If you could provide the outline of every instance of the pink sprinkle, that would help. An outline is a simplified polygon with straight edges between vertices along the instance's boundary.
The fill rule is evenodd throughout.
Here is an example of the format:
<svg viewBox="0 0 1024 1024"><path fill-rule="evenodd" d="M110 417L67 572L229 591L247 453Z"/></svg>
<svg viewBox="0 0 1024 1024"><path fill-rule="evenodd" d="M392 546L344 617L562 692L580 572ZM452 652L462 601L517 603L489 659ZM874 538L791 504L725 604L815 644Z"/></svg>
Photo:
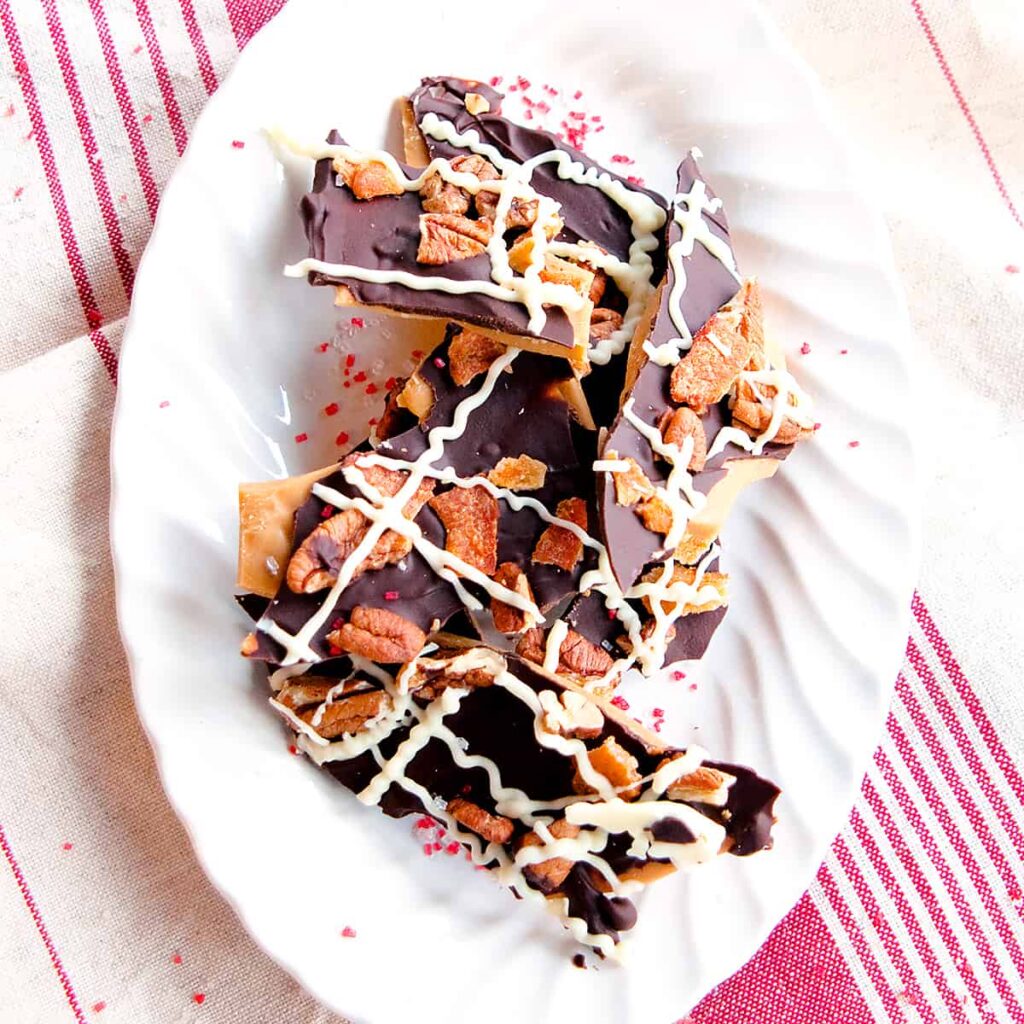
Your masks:
<svg viewBox="0 0 1024 1024"><path fill-rule="evenodd" d="M304 432L295 435L294 440L297 443L305 443L308 439L308 434Z"/></svg>
<svg viewBox="0 0 1024 1024"><path fill-rule="evenodd" d="M15 188L13 195L15 199L19 198L23 194L24 190L23 186L19 186Z"/></svg>
<svg viewBox="0 0 1024 1024"><path fill-rule="evenodd" d="M340 408L337 402L332 402L324 407L324 414L330 417L337 414Z"/></svg>
<svg viewBox="0 0 1024 1024"><path fill-rule="evenodd" d="M822 422L815 422L813 425L813 430L817 431L817 430L821 429L822 424L820 423Z"/></svg>
<svg viewBox="0 0 1024 1024"><path fill-rule="evenodd" d="M436 841L432 844L432 848L434 852L440 852L443 846L443 845L440 841Z"/></svg>
<svg viewBox="0 0 1024 1024"><path fill-rule="evenodd" d="M689 685L689 689L691 692L695 692L698 688L696 683L692 683Z"/></svg>
<svg viewBox="0 0 1024 1024"><path fill-rule="evenodd" d="M544 85L543 88L546 93L551 96L556 96L558 92L556 88L550 85Z"/></svg>
<svg viewBox="0 0 1024 1024"><path fill-rule="evenodd" d="M352 327L357 329L361 329L365 327L365 320L361 317L353 317L350 322Z"/></svg>
<svg viewBox="0 0 1024 1024"><path fill-rule="evenodd" d="M845 349L841 349L839 353L840 355L844 355L848 354L849 349L843 348Z"/></svg>
<svg viewBox="0 0 1024 1024"><path fill-rule="evenodd" d="M387 601L394 601L399 599L400 595L398 591L391 590L384 593L384 599Z"/></svg>
<svg viewBox="0 0 1024 1024"><path fill-rule="evenodd" d="M653 723L652 727L654 732L660 732L664 723L664 719L658 719Z"/></svg>
<svg viewBox="0 0 1024 1024"><path fill-rule="evenodd" d="M343 381L343 385L346 389L347 388L351 387L351 381L347 380Z"/></svg>
<svg viewBox="0 0 1024 1024"><path fill-rule="evenodd" d="M568 113L568 117L574 120L581 121L585 120L586 116L584 112L580 111L571 111Z"/></svg>
<svg viewBox="0 0 1024 1024"><path fill-rule="evenodd" d="M643 187L645 183L644 179L641 176L630 175L625 179L629 182L640 187Z"/></svg>
<svg viewBox="0 0 1024 1024"><path fill-rule="evenodd" d="M612 698L611 703L622 711L629 711L629 704L620 694Z"/></svg>
<svg viewBox="0 0 1024 1024"><path fill-rule="evenodd" d="M435 367L440 369L445 367L445 361L440 357L435 357L433 361Z"/></svg>
<svg viewBox="0 0 1024 1024"><path fill-rule="evenodd" d="M64 842L61 848L65 851L69 851L73 848L73 844L70 842Z"/></svg>
<svg viewBox="0 0 1024 1024"><path fill-rule="evenodd" d="M138 54L142 51L142 47L141 44L138 44L133 48L132 53L134 54Z"/></svg>
<svg viewBox="0 0 1024 1024"><path fill-rule="evenodd" d="M180 954L175 953L171 959L172 964L178 965L182 964L182 958Z"/></svg>
<svg viewBox="0 0 1024 1024"><path fill-rule="evenodd" d="M1005 272L1009 274L1020 274L1020 267L1014 264L1008 264L1005 268Z"/></svg>
<svg viewBox="0 0 1024 1024"><path fill-rule="evenodd" d="M159 408L163 409L169 407L170 403L168 400L164 400L159 403Z"/></svg>
<svg viewBox="0 0 1024 1024"><path fill-rule="evenodd" d="M33 128L25 135L25 141L27 142L32 140L35 134L35 128Z"/></svg>
<svg viewBox="0 0 1024 1024"><path fill-rule="evenodd" d="M453 841L447 844L446 853L449 855L456 855L461 848L460 844L456 841Z"/></svg>
<svg viewBox="0 0 1024 1024"><path fill-rule="evenodd" d="M537 102L535 106L537 111L542 114L550 113L551 109L550 105L545 101L541 101Z"/></svg>
<svg viewBox="0 0 1024 1024"><path fill-rule="evenodd" d="M605 126L602 124L600 124L595 127L594 131L596 132L600 132L604 130Z"/></svg>
<svg viewBox="0 0 1024 1024"><path fill-rule="evenodd" d="M511 94L512 93L516 92L518 88L517 83L513 82L509 85L508 90Z"/></svg>
<svg viewBox="0 0 1024 1024"><path fill-rule="evenodd" d="M434 821L432 818L425 816L421 816L415 823L415 827L422 829L429 829L434 827Z"/></svg>
<svg viewBox="0 0 1024 1024"><path fill-rule="evenodd" d="M573 99L577 100L581 99L583 94L581 90L576 90L576 91L573 96Z"/></svg>
<svg viewBox="0 0 1024 1024"><path fill-rule="evenodd" d="M665 713L663 709L659 707L652 708L652 716L659 718L664 717Z"/></svg>
<svg viewBox="0 0 1024 1024"><path fill-rule="evenodd" d="M329 342L323 342L316 347L320 353L326 353L329 346Z"/></svg>
<svg viewBox="0 0 1024 1024"><path fill-rule="evenodd" d="M375 394L378 390L378 386L372 382L366 386L365 391L366 394L371 395Z"/></svg>
<svg viewBox="0 0 1024 1024"><path fill-rule="evenodd" d="M355 938L357 934L355 930L349 926L345 926L341 932L341 936L345 938Z"/></svg>
<svg viewBox="0 0 1024 1024"><path fill-rule="evenodd" d="M856 448L860 446L860 442L857 440L853 440L848 443L849 448Z"/></svg>
<svg viewBox="0 0 1024 1024"><path fill-rule="evenodd" d="M610 157L612 163L619 164L633 164L633 160L625 154L614 154Z"/></svg>
<svg viewBox="0 0 1024 1024"><path fill-rule="evenodd" d="M529 89L531 84L529 80L522 76L518 76L516 83L520 89L524 91Z"/></svg>
<svg viewBox="0 0 1024 1024"><path fill-rule="evenodd" d="M147 113L142 119L142 124L150 124L153 120L153 116Z"/></svg>
<svg viewBox="0 0 1024 1024"><path fill-rule="evenodd" d="M202 1005L205 1001L206 996L202 993L194 993L192 998L194 1002L198 1005Z"/></svg>
<svg viewBox="0 0 1024 1024"><path fill-rule="evenodd" d="M103 1001L99 1001L94 1003L92 1007L93 1012L98 1013L102 1012L106 1007L106 1003Z"/></svg>
<svg viewBox="0 0 1024 1024"><path fill-rule="evenodd" d="M800 352L803 356L811 353L811 346L806 342L801 345Z"/></svg>
<svg viewBox="0 0 1024 1024"><path fill-rule="evenodd" d="M335 440L336 445L341 446L346 444L349 440L349 435L346 431L341 431L337 436Z"/></svg>
<svg viewBox="0 0 1024 1024"><path fill-rule="evenodd" d="M429 857L433 855L433 847L431 843L428 842L423 844L423 851L424 855Z"/></svg>
<svg viewBox="0 0 1024 1024"><path fill-rule="evenodd" d="M591 122L595 123L599 123L603 120L600 115L592 115L590 118Z"/></svg>
<svg viewBox="0 0 1024 1024"><path fill-rule="evenodd" d="M411 351L411 356L415 359L422 359L424 355L423 350L415 349Z"/></svg>
<svg viewBox="0 0 1024 1024"><path fill-rule="evenodd" d="M290 744L287 749L289 754L294 756L298 756L298 749L295 744Z"/></svg>
<svg viewBox="0 0 1024 1024"><path fill-rule="evenodd" d="M329 505L325 505L321 512L321 517L326 519L331 517L334 513L334 507L328 504Z"/></svg>
<svg viewBox="0 0 1024 1024"><path fill-rule="evenodd" d="M368 420L368 425L371 426L375 426L379 423L377 418L372 418Z"/></svg>
<svg viewBox="0 0 1024 1024"><path fill-rule="evenodd" d="M342 649L336 645L332 643L328 643L328 648L329 654L333 657L339 657L342 653Z"/></svg>
<svg viewBox="0 0 1024 1024"><path fill-rule="evenodd" d="M532 120L534 115L532 110L527 109L523 112L523 116L524 120Z"/></svg>
<svg viewBox="0 0 1024 1024"><path fill-rule="evenodd" d="M355 363L355 354L349 353L346 357L345 362L345 366L351 368Z"/></svg>
<svg viewBox="0 0 1024 1024"><path fill-rule="evenodd" d="M502 76L492 76L490 80L490 84L492 87L496 87L501 84L502 80Z"/></svg>
<svg viewBox="0 0 1024 1024"><path fill-rule="evenodd" d="M365 371L360 371L356 373L353 379L356 383L361 383L367 380L367 376Z"/></svg>
<svg viewBox="0 0 1024 1024"><path fill-rule="evenodd" d="M12 117L15 113L15 108L13 104L9 104L5 110L3 114L4 117Z"/></svg>
<svg viewBox="0 0 1024 1024"><path fill-rule="evenodd" d="M615 610L611 609L607 609L607 615L609 620L613 621L617 618L617 614Z"/></svg>
<svg viewBox="0 0 1024 1024"><path fill-rule="evenodd" d="M676 681L680 681L686 678L686 674L681 670L675 670L672 674L672 678Z"/></svg>
<svg viewBox="0 0 1024 1024"><path fill-rule="evenodd" d="M243 149L245 146L245 142L241 140L232 140L231 144L232 148L239 149Z"/></svg>

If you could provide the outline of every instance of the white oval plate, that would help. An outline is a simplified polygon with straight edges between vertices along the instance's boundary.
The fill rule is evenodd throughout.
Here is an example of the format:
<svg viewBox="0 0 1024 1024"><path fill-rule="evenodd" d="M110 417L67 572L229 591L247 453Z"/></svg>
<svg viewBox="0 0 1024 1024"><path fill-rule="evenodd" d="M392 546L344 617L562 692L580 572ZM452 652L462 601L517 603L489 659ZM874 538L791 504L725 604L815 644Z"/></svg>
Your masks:
<svg viewBox="0 0 1024 1024"><path fill-rule="evenodd" d="M879 732L903 645L917 550L914 459L907 428L909 335L884 231L809 74L766 20L746 3L687 0L653 8L602 0L582 7L529 1L465 18L455 5L293 3L253 41L203 114L166 195L138 277L122 360L113 449L113 538L120 621L142 719L150 735L169 797L188 828L200 860L263 947L324 1002L358 1021L589 1021L673 1020L744 962L805 888L845 815ZM600 113L607 131L591 134L588 150L600 160L626 151L648 183L666 193L678 160L692 144L703 148L705 173L726 202L741 266L762 276L771 326L818 405L823 428L771 481L746 493L725 531L725 563L732 576L732 608L704 663L680 682L628 687L635 711L666 708L666 736L698 739L716 755L755 766L784 787L775 851L748 860L725 858L694 876L665 879L643 894L628 966L572 967L570 941L553 919L517 902L457 856L425 858L410 825L366 810L324 774L286 752L287 740L237 646L246 626L233 603L237 483L313 468L335 456L338 430L356 434L380 399L343 386L342 353L379 341L389 352L406 352L418 343L407 330L380 320L355 333L332 306L330 293L281 276L281 265L306 253L295 208L310 167L279 162L260 130L276 123L314 139L335 125L357 144L383 143L394 100L426 73L527 79L565 89L569 107ZM359 359L378 383L403 360L393 353L385 366ZM334 418L321 411L334 398L344 405ZM512 116L525 108L514 94L505 107Z"/></svg>

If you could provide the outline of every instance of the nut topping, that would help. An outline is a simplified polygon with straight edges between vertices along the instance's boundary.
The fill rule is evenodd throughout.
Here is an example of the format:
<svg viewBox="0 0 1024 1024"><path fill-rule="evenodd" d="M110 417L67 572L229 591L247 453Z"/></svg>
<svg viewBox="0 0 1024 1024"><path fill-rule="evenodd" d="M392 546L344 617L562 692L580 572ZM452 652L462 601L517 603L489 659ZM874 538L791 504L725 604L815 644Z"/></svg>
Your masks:
<svg viewBox="0 0 1024 1024"><path fill-rule="evenodd" d="M546 252L540 274L540 280L554 284L567 285L584 297L588 296L594 280L594 274L591 270ZM509 249L508 256L511 269L524 274L530 265L535 243L532 234L522 234Z"/></svg>
<svg viewBox="0 0 1024 1024"><path fill-rule="evenodd" d="M317 722L318 709L314 708L300 712L299 717L313 728L318 734L327 739L333 739L343 734L350 734L358 732L372 720L392 709L393 705L392 699L386 692L379 690L372 690L343 697L324 705Z"/></svg>
<svg viewBox="0 0 1024 1024"><path fill-rule="evenodd" d="M483 487L475 486L471 488L455 487L432 498L429 503L440 519L446 530L445 549L487 576L493 575L496 567L499 508L497 500Z"/></svg>
<svg viewBox="0 0 1024 1024"><path fill-rule="evenodd" d="M655 496L656 489L634 458L628 457L624 460L628 465L629 469L612 473L615 488L616 504L628 507ZM604 457L609 460L618 460L618 453L613 451L607 451Z"/></svg>
<svg viewBox="0 0 1024 1024"><path fill-rule="evenodd" d="M544 486L547 468L543 462L524 454L514 458L504 457L487 474L488 480L496 486L515 491L537 490Z"/></svg>
<svg viewBox="0 0 1024 1024"><path fill-rule="evenodd" d="M376 198L382 196L403 194L403 190L386 164L377 160L370 160L355 162L338 158L333 161L334 170L340 174L357 199L363 200Z"/></svg>
<svg viewBox="0 0 1024 1024"><path fill-rule="evenodd" d="M667 536L671 531L674 520L672 509L660 495L656 495L641 502L635 509L646 529Z"/></svg>
<svg viewBox="0 0 1024 1024"><path fill-rule="evenodd" d="M637 759L621 746L614 737L607 737L602 745L588 752L589 762L596 772L604 776L622 799L628 801L637 799L642 791L639 784L642 778ZM577 769L573 782L573 791L584 796L598 792L587 783Z"/></svg>
<svg viewBox="0 0 1024 1024"><path fill-rule="evenodd" d="M711 767L703 765L693 772L683 776L671 783L666 790L666 794L670 800L703 803L721 807L727 803L729 787L736 781L736 777ZM659 762L658 770L684 754L678 754Z"/></svg>
<svg viewBox="0 0 1024 1024"><path fill-rule="evenodd" d="M577 632L569 629L559 649L559 657L556 672L585 678L605 676L612 668L615 660L606 651ZM516 653L524 659L543 666L546 652L546 641L544 631L537 626L526 631L516 648Z"/></svg>
<svg viewBox="0 0 1024 1024"><path fill-rule="evenodd" d="M677 604L670 601L662 601L661 606L666 615L685 615L710 611L727 603L727 592L728 574L716 572L705 572L701 579L699 590L707 586L717 592L717 597L698 605L686 604L680 609ZM692 586L696 578L696 567L690 566L676 565L673 570L670 586L681 584ZM656 582L664 570L660 567L652 570L642 577L642 582L647 583ZM643 602L648 611L652 611L650 598L645 597Z"/></svg>
<svg viewBox="0 0 1024 1024"><path fill-rule="evenodd" d="M450 341L448 351L449 370L454 383L460 387L468 384L478 375L487 371L495 360L505 352L505 346L488 336L467 328L463 328Z"/></svg>
<svg viewBox="0 0 1024 1024"><path fill-rule="evenodd" d="M690 436L693 442L692 453L687 467L690 472L698 472L703 469L706 461L707 444L705 432L699 416L691 409L683 407L672 410L666 410L658 425L666 444L674 445L681 448L685 439Z"/></svg>
<svg viewBox="0 0 1024 1024"><path fill-rule="evenodd" d="M523 867L523 872L529 882L535 887L546 894L556 891L562 884L575 863L568 858L556 857ZM547 828L554 839L576 838L580 833L580 827L570 823L563 818L552 822ZM534 831L523 837L520 847L530 847L544 844L542 838Z"/></svg>
<svg viewBox="0 0 1024 1024"><path fill-rule="evenodd" d="M357 606L352 610L349 622L327 635L328 642L343 651L359 655L372 661L388 664L404 663L415 657L425 645L426 635L417 625L397 614L385 609Z"/></svg>
<svg viewBox="0 0 1024 1024"><path fill-rule="evenodd" d="M420 263L431 265L444 265L451 262L473 257L484 253L492 233L491 224L488 220L473 220L456 214L444 213L427 213L420 216L420 241L416 259Z"/></svg>
<svg viewBox="0 0 1024 1024"><path fill-rule="evenodd" d="M502 844L507 843L513 834L513 823L509 818L490 814L476 804L461 798L456 798L449 801L447 807L448 813L458 822L490 842Z"/></svg>
<svg viewBox="0 0 1024 1024"><path fill-rule="evenodd" d="M591 342L607 340L622 327L623 319L621 314L611 309L596 306L591 313L589 337Z"/></svg>
<svg viewBox="0 0 1024 1024"><path fill-rule="evenodd" d="M583 542L576 534L562 526L551 524L543 532L537 542L531 559L532 563L555 565L567 571L573 571L583 554ZM588 523L588 518L586 502L577 496L560 501L556 508L556 517L576 524L585 531Z"/></svg>

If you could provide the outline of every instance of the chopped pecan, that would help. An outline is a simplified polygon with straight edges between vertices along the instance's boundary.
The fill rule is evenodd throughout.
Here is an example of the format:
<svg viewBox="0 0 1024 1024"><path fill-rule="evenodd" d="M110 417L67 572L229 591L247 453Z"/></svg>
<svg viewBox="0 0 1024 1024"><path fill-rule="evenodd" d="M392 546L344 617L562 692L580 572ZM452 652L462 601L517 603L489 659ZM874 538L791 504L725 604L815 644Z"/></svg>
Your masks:
<svg viewBox="0 0 1024 1024"><path fill-rule="evenodd" d="M715 313L694 336L692 347L673 369L670 384L671 397L676 402L688 405L700 415L727 394L740 372L763 347L763 327L759 294L756 282L745 281L737 295L725 306Z"/></svg>
<svg viewBox="0 0 1024 1024"><path fill-rule="evenodd" d="M569 286L584 297L588 296L594 280L594 271L546 252L539 277L542 281ZM511 269L524 274L530 265L535 243L532 234L522 234L509 249L508 256Z"/></svg>
<svg viewBox="0 0 1024 1024"><path fill-rule="evenodd" d="M545 712L541 722L543 728L549 732L569 738L592 739L600 735L604 724L604 717L597 705L577 691L564 690L559 695L552 690L543 690L538 695L541 705Z"/></svg>
<svg viewBox="0 0 1024 1024"><path fill-rule="evenodd" d="M533 886L547 895L555 891L563 884L575 861L562 857L555 857L524 867L523 872L527 879ZM580 833L580 827L570 823L563 818L552 822L547 828L554 839L576 838ZM541 846L544 842L535 830L522 838L521 847Z"/></svg>
<svg viewBox="0 0 1024 1024"><path fill-rule="evenodd" d="M697 605L688 603L679 608L675 602L662 600L661 605L665 614L686 615L710 611L727 603L727 592L728 574L716 572L705 572L702 577L698 591L706 586L717 591L717 596ZM696 578L697 569L693 566L675 565L669 586L685 585L692 586ZM664 571L660 566L645 574L642 578L643 583L657 582ZM643 602L648 611L652 611L650 597L644 597Z"/></svg>
<svg viewBox="0 0 1024 1024"><path fill-rule="evenodd" d="M446 531L445 550L489 576L495 572L497 555L497 538L499 511L498 502L486 489L478 485L471 488L455 487L432 498L429 503L440 519Z"/></svg>
<svg viewBox="0 0 1024 1024"><path fill-rule="evenodd" d="M487 475L488 480L497 486L512 490L523 491L541 489L544 485L547 469L543 462L524 454L514 458L503 457Z"/></svg>
<svg viewBox="0 0 1024 1024"><path fill-rule="evenodd" d="M614 472L613 477L616 499L616 504L628 507L655 496L656 489L634 458L628 457L621 461L628 463L628 469ZM607 451L604 456L609 460L619 460L618 452L613 451Z"/></svg>
<svg viewBox="0 0 1024 1024"><path fill-rule="evenodd" d="M592 268L593 278L588 296L591 302L596 306L604 295L607 285L607 274L599 268Z"/></svg>
<svg viewBox="0 0 1024 1024"><path fill-rule="evenodd" d="M591 313L589 338L591 342L606 340L622 327L623 319L622 315L611 309L596 306Z"/></svg>
<svg viewBox="0 0 1024 1024"><path fill-rule="evenodd" d="M488 841L501 844L507 843L513 834L513 822L508 818L498 815L493 815L471 802L461 798L454 798L447 803L447 811L455 820Z"/></svg>
<svg viewBox="0 0 1024 1024"><path fill-rule="evenodd" d="M505 346L488 336L467 328L463 328L450 341L448 351L449 370L454 383L460 387L468 384L478 375L487 371L495 360L505 352Z"/></svg>
<svg viewBox="0 0 1024 1024"><path fill-rule="evenodd" d="M321 704L325 699L333 684L325 680L313 681L302 679L298 682L286 684L274 697L277 702L294 711L315 704Z"/></svg>
<svg viewBox="0 0 1024 1024"><path fill-rule="evenodd" d="M452 686L465 689L473 689L492 685L494 678L494 669L488 669L485 665L459 669L457 660L462 651L451 652L439 652L428 659L421 659L415 662L411 671L403 677L407 690L418 698L430 701L434 700L446 689Z"/></svg>
<svg viewBox="0 0 1024 1024"><path fill-rule="evenodd" d="M343 651L359 655L372 661L389 664L407 662L416 656L426 643L426 635L418 626L394 612L385 609L356 606L351 613L349 621L327 636L328 642Z"/></svg>
<svg viewBox="0 0 1024 1024"><path fill-rule="evenodd" d="M327 739L332 739L343 734L352 734L362 729L367 723L390 710L394 706L391 697L383 690L370 690L343 697L323 705L322 709L314 708L300 712L299 717L313 728L318 734Z"/></svg>
<svg viewBox="0 0 1024 1024"><path fill-rule="evenodd" d="M294 593L312 593L334 585L340 568L363 539L370 524L368 519L355 508L339 512L321 523L310 533L291 557L286 572L286 584ZM411 551L411 541L394 531L386 530L369 554L352 573L351 579L355 580L366 571L375 570L398 561ZM372 465L359 467L367 482L383 495L389 497L395 495L406 481L407 474ZM403 508L403 515L408 519L413 520L434 490L435 482L428 478L423 480ZM360 455L355 453L344 460L343 466L357 465Z"/></svg>
<svg viewBox="0 0 1024 1024"><path fill-rule="evenodd" d="M736 781L736 777L709 766L703 765L694 771L675 780L667 787L666 794L671 800L694 802L723 806L727 803L729 787ZM658 770L680 757L685 756L681 753L664 759L657 766Z"/></svg>
<svg viewBox="0 0 1024 1024"><path fill-rule="evenodd" d="M640 784L641 776L637 759L621 746L614 737L608 737L600 746L588 752L589 761L594 770L605 777L621 798L628 801L637 799L641 791ZM582 795L598 792L586 782L577 768L573 781L573 791Z"/></svg>
<svg viewBox="0 0 1024 1024"><path fill-rule="evenodd" d="M571 530L552 523L541 534L534 549L531 559L532 563L555 565L567 571L573 571L583 554L583 541ZM579 497L570 497L559 502L556 508L556 517L571 522L586 531L588 524L587 503Z"/></svg>
<svg viewBox="0 0 1024 1024"><path fill-rule="evenodd" d="M357 199L365 200L388 195L401 195L403 190L386 164L378 160L369 160L356 162L339 158L334 161L334 168L342 177Z"/></svg>
<svg viewBox="0 0 1024 1024"><path fill-rule="evenodd" d="M758 384L756 393L752 384L740 378L729 403L733 424L756 438L768 430L773 414L773 406L761 402L758 393L771 403L777 400L778 390L774 385ZM791 444L805 439L813 434L813 430L802 426L785 414L772 440L779 444ZM755 352L746 369L761 370L767 365L763 355ZM789 404L795 406L795 399L790 395Z"/></svg>
<svg viewBox="0 0 1024 1024"><path fill-rule="evenodd" d="M456 214L440 213L427 213L420 216L420 240L416 258L419 263L431 265L444 265L451 262L473 257L484 253L492 232L490 221L484 220L472 220Z"/></svg>
<svg viewBox="0 0 1024 1024"><path fill-rule="evenodd" d="M399 407L408 410L421 422L426 420L433 408L436 398L432 385L417 372L412 374L397 393L396 402Z"/></svg>
<svg viewBox="0 0 1024 1024"><path fill-rule="evenodd" d="M642 501L635 509L647 530L667 536L671 531L674 520L672 509L662 497L656 494L652 497Z"/></svg>
<svg viewBox="0 0 1024 1024"><path fill-rule="evenodd" d="M545 653L545 631L539 627L532 627L525 632L515 648L516 654L523 659L539 665L543 664Z"/></svg>
<svg viewBox="0 0 1024 1024"><path fill-rule="evenodd" d="M491 598L490 608L495 628L504 635L521 634L536 624L533 616L496 598ZM514 562L503 562L497 569L493 576L494 581L526 599L532 602L534 598L527 576L519 565Z"/></svg>
<svg viewBox="0 0 1024 1024"><path fill-rule="evenodd" d="M443 179L440 174L435 172L425 179L420 190L421 205L427 213L462 215L469 211L470 201L469 194L458 186Z"/></svg>
<svg viewBox="0 0 1024 1024"><path fill-rule="evenodd" d="M566 672L583 677L596 677L603 676L611 670L614 664L614 660L609 653L577 632L570 629L562 643L559 652L559 671Z"/></svg>
<svg viewBox="0 0 1024 1024"><path fill-rule="evenodd" d="M458 156L451 160L451 168L459 173L472 174L481 181L491 181L498 180L500 176L496 168L485 158L478 154L471 153Z"/></svg>
<svg viewBox="0 0 1024 1024"><path fill-rule="evenodd" d="M681 448L686 438L691 438L693 444L691 456L687 468L692 472L698 472L703 469L706 461L707 443L704 428L699 416L690 408L680 407L673 410L666 410L659 422L658 427L666 443Z"/></svg>

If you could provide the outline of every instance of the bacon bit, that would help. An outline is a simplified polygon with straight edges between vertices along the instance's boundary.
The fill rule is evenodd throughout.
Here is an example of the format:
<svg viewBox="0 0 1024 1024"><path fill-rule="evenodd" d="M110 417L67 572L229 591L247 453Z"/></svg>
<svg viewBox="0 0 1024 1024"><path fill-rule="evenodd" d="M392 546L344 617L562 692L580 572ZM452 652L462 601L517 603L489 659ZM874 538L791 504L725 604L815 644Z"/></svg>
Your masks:
<svg viewBox="0 0 1024 1024"><path fill-rule="evenodd" d="M180 954L176 953L172 955L171 960L172 964L178 965L182 964L182 958Z"/></svg>
<svg viewBox="0 0 1024 1024"><path fill-rule="evenodd" d="M384 384L385 390L390 391L397 385L397 378L393 376L389 376L386 380Z"/></svg>
<svg viewBox="0 0 1024 1024"><path fill-rule="evenodd" d="M147 114L143 116L142 121L143 124L148 124L152 122L153 118L152 114L147 113Z"/></svg>
<svg viewBox="0 0 1024 1024"><path fill-rule="evenodd" d="M422 359L425 353L421 350L415 349L411 351L411 356L415 359Z"/></svg>
<svg viewBox="0 0 1024 1024"><path fill-rule="evenodd" d="M633 159L624 154L613 154L610 159L613 164L620 164L631 165L634 163Z"/></svg>
<svg viewBox="0 0 1024 1024"><path fill-rule="evenodd" d="M356 358L354 354L350 353L346 357L345 362L345 366L350 368L355 365Z"/></svg>
<svg viewBox="0 0 1024 1024"><path fill-rule="evenodd" d="M359 371L352 379L357 383L361 383L367 380L367 375L365 371Z"/></svg>
<svg viewBox="0 0 1024 1024"><path fill-rule="evenodd" d="M294 438L295 443L305 443L308 439L308 434L304 432L297 434Z"/></svg>
<svg viewBox="0 0 1024 1024"><path fill-rule="evenodd" d="M64 842L61 848L65 851L69 851L73 848L73 844L70 842Z"/></svg>
<svg viewBox="0 0 1024 1024"><path fill-rule="evenodd" d="M346 431L342 431L336 436L335 443L336 445L341 446L347 444L349 440L349 435Z"/></svg>
<svg viewBox="0 0 1024 1024"><path fill-rule="evenodd" d="M503 80L502 76L492 76L490 80L490 84L492 87L496 87L501 84Z"/></svg>
<svg viewBox="0 0 1024 1024"><path fill-rule="evenodd" d="M13 103L8 105L3 114L4 117L12 117L15 113L15 108Z"/></svg>
<svg viewBox="0 0 1024 1024"><path fill-rule="evenodd" d="M337 414L340 408L337 402L332 402L324 407L324 414L330 417Z"/></svg>
<svg viewBox="0 0 1024 1024"><path fill-rule="evenodd" d="M434 357L433 363L437 368L442 369L446 366L445 360L440 357Z"/></svg>
<svg viewBox="0 0 1024 1024"><path fill-rule="evenodd" d="M805 355L810 354L811 350L811 346L806 341L800 346L800 354Z"/></svg>
<svg viewBox="0 0 1024 1024"><path fill-rule="evenodd" d="M681 670L676 670L672 672L672 677L674 681L681 681L686 678L686 674Z"/></svg>
<svg viewBox="0 0 1024 1024"><path fill-rule="evenodd" d="M331 517L334 513L334 508L330 505L326 505L321 512L321 517L326 519Z"/></svg>
<svg viewBox="0 0 1024 1024"><path fill-rule="evenodd" d="M385 592L383 596L386 601L394 601L399 599L400 595L398 591L391 590Z"/></svg>
<svg viewBox="0 0 1024 1024"><path fill-rule="evenodd" d="M378 392L378 386L372 382L366 385L365 394L372 395Z"/></svg>
<svg viewBox="0 0 1024 1024"><path fill-rule="evenodd" d="M204 993L194 993L192 998L194 1002L198 1005L202 1005L205 1001L206 997Z"/></svg>
<svg viewBox="0 0 1024 1024"><path fill-rule="evenodd" d="M245 146L245 142L241 140L232 140L231 144L232 148L242 150Z"/></svg>
<svg viewBox="0 0 1024 1024"><path fill-rule="evenodd" d="M92 308L86 309L86 318L91 328L97 328L103 324L103 315L98 309Z"/></svg>
<svg viewBox="0 0 1024 1024"><path fill-rule="evenodd" d="M623 711L628 711L630 706L628 702L621 695L617 695L611 699L611 704Z"/></svg>
<svg viewBox="0 0 1024 1024"><path fill-rule="evenodd" d="M345 926L340 933L343 938L354 938L358 935L355 930L349 926Z"/></svg>
<svg viewBox="0 0 1024 1024"><path fill-rule="evenodd" d="M103 1001L99 1001L94 1003L92 1007L93 1012L98 1013L102 1012L106 1007L106 1003Z"/></svg>
<svg viewBox="0 0 1024 1024"><path fill-rule="evenodd" d="M1009 274L1020 274L1020 267L1014 264L1008 264L1005 268L1005 272Z"/></svg>
<svg viewBox="0 0 1024 1024"><path fill-rule="evenodd" d="M356 316L351 319L350 323L351 327L357 329L361 329L365 327L365 320L361 317Z"/></svg>

